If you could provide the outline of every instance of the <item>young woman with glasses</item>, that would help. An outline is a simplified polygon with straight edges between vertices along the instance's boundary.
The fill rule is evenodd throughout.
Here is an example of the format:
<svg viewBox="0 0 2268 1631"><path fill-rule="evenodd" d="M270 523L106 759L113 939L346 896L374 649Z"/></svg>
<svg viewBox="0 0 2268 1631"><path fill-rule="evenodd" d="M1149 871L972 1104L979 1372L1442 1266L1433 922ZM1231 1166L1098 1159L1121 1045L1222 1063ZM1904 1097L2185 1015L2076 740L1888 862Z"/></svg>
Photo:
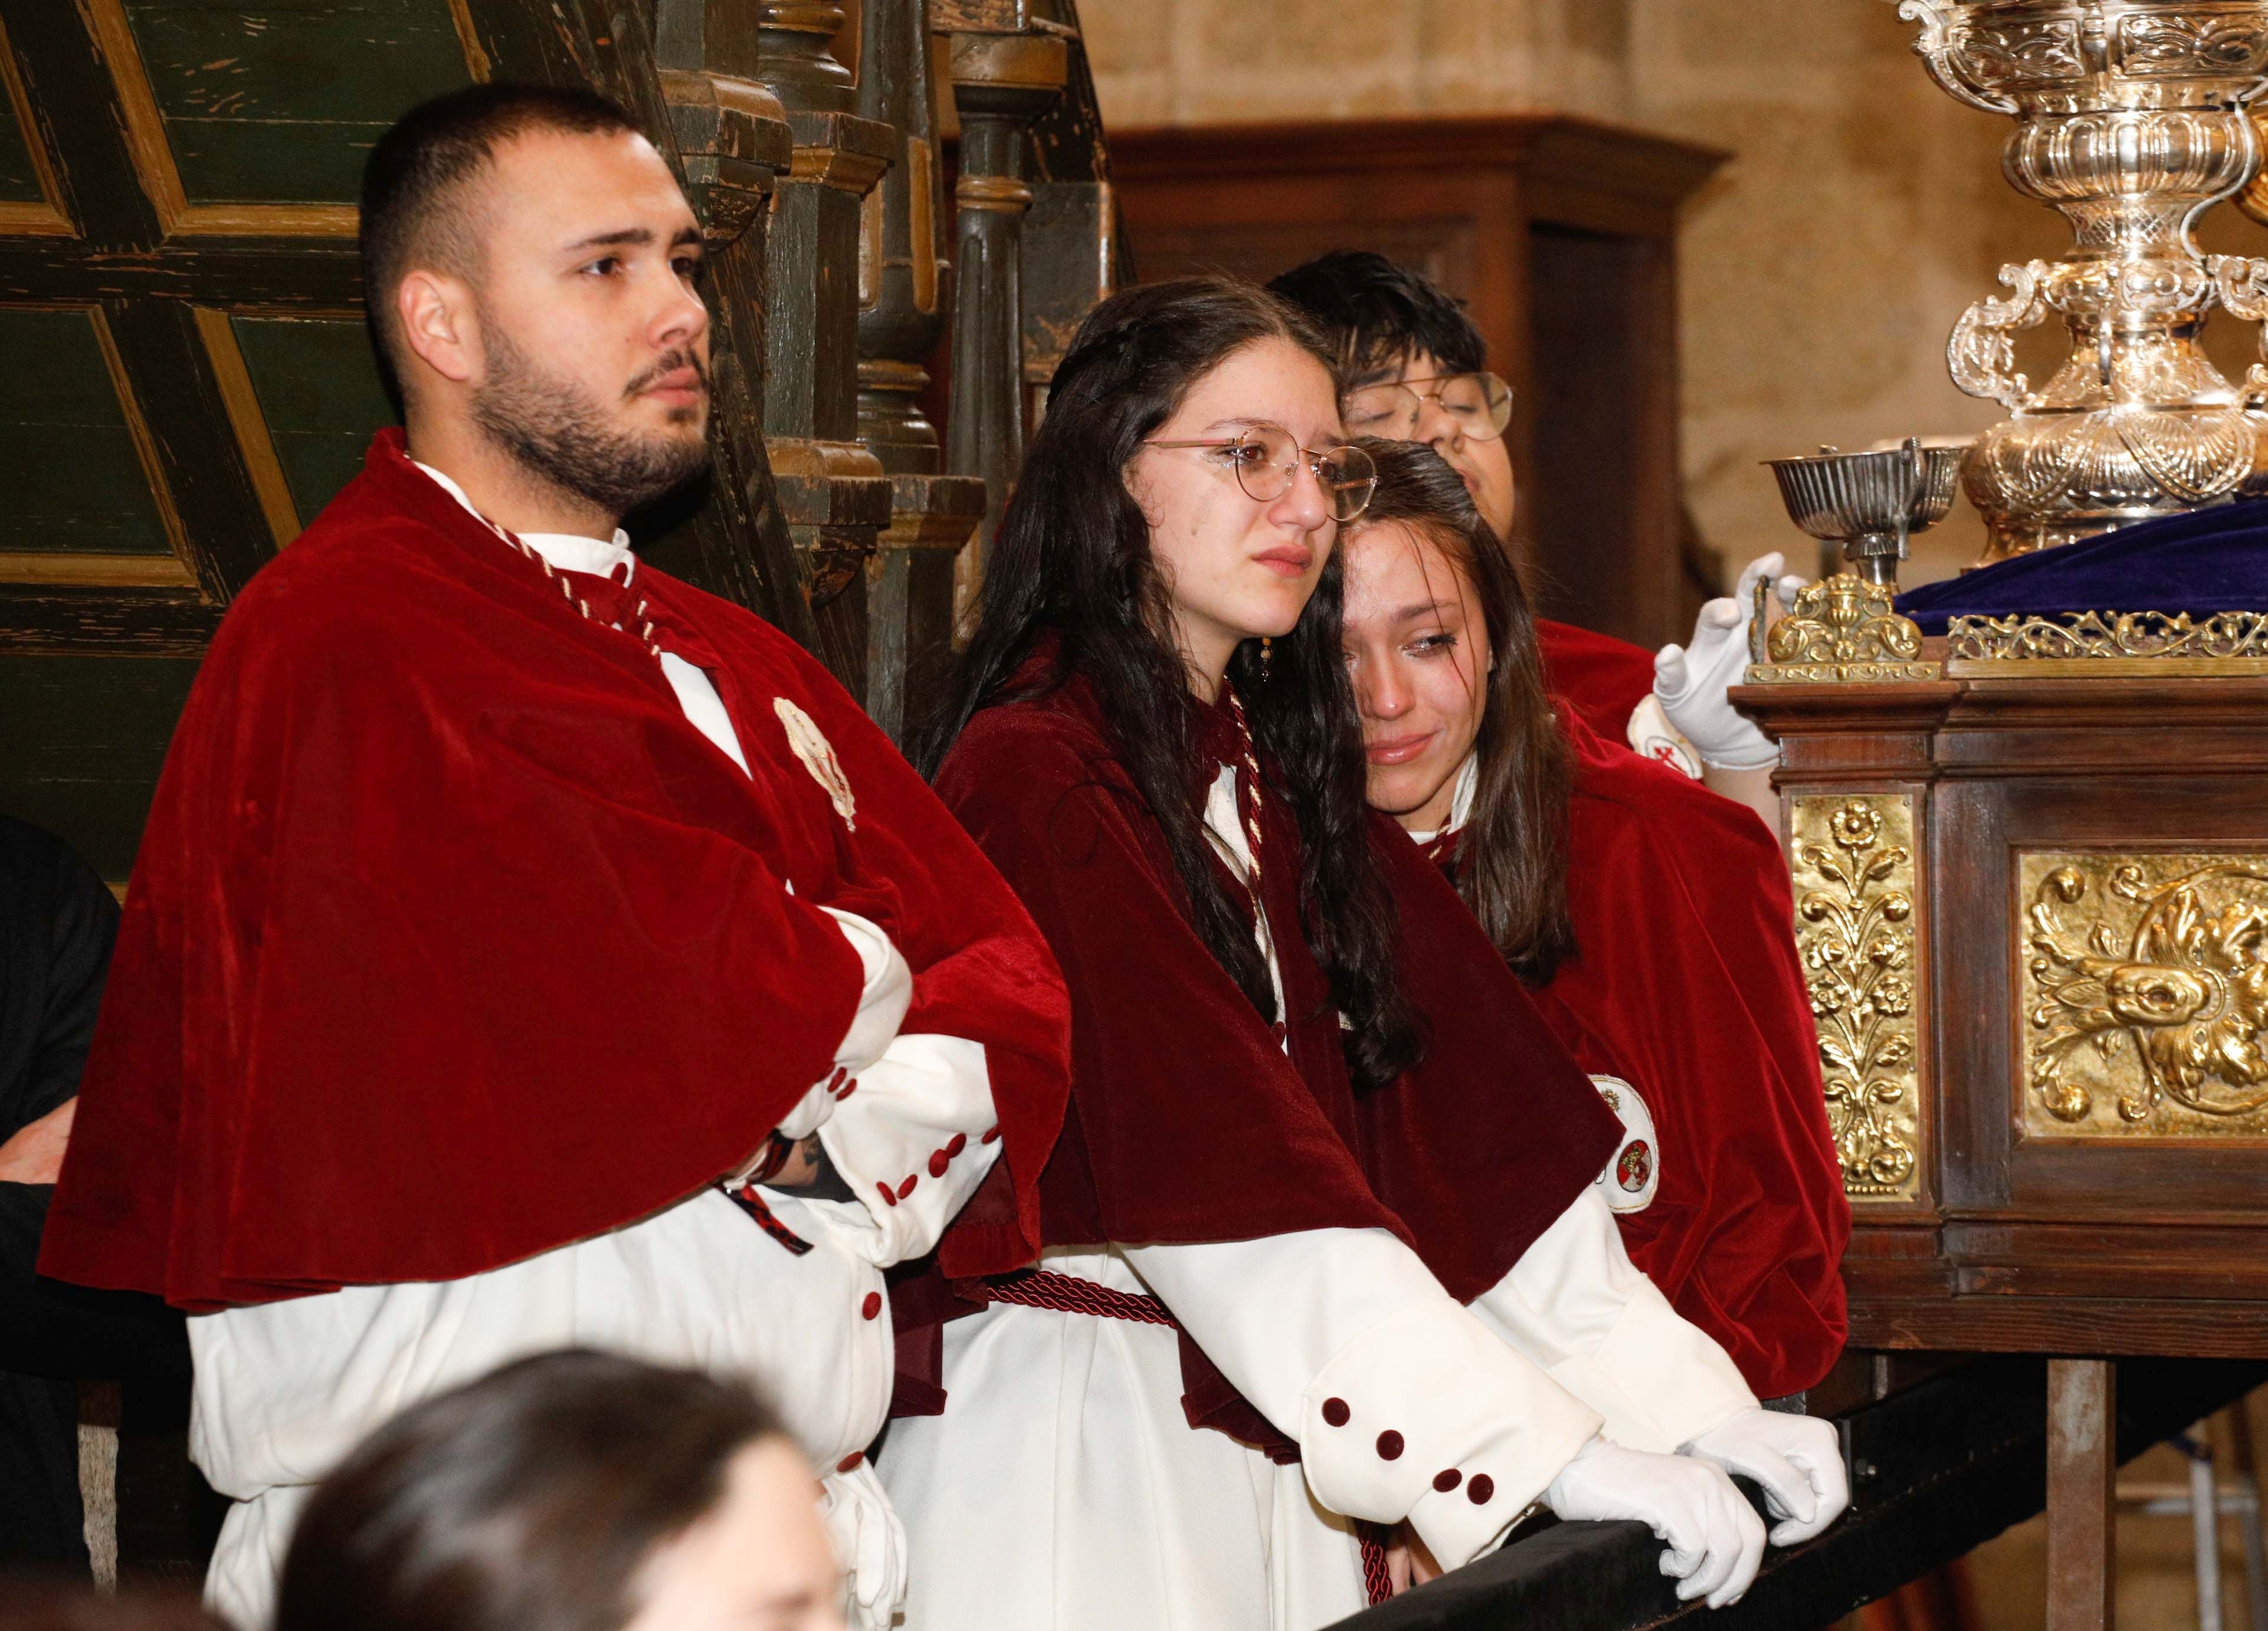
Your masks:
<svg viewBox="0 0 2268 1631"><path fill-rule="evenodd" d="M1369 498L1370 457L1344 443L1329 358L1295 312L1248 283L1193 279L1121 293L1089 316L1060 369L988 564L986 599L922 755L940 793L1021 896L1055 951L1073 997L1073 1097L1042 1186L1043 1254L1032 1272L901 1299L908 1335L937 1343L928 1414L895 1422L879 1461L910 1541L908 1624L923 1631L1318 1627L1359 1609L1425 1564L1462 1565L1540 1504L1564 1517L1636 1517L1665 1538L1681 1594L1730 1601L1753 1577L1764 1537L1722 1466L1803 1489L1727 1360L1630 1267L1591 1182L1620 1129L1440 876L1363 801L1363 762L1339 640L1335 540ZM1727 1432L1718 1461L1668 1452Z"/></svg>

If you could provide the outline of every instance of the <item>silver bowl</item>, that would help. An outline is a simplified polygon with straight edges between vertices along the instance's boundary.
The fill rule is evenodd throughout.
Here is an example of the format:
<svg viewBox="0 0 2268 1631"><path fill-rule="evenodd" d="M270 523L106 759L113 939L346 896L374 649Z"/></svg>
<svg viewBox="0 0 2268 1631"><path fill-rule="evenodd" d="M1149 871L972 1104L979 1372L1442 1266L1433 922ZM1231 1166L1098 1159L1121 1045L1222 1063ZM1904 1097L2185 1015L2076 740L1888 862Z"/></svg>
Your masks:
<svg viewBox="0 0 2268 1631"><path fill-rule="evenodd" d="M1873 584L1895 585L1897 562L1907 555L1907 538L1944 518L1955 497L1963 449L1958 446L1925 447L1911 437L1902 446L1884 451L1845 453L1829 447L1814 455L1765 461L1774 472L1785 505L1794 524L1816 539L1840 543L1846 562L1860 577Z"/></svg>

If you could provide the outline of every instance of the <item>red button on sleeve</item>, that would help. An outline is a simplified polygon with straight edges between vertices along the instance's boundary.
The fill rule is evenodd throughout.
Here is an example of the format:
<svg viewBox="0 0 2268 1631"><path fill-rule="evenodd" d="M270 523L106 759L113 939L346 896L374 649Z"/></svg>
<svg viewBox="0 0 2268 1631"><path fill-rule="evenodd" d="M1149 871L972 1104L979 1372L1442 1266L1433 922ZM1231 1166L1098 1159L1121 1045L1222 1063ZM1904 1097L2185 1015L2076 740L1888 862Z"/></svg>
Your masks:
<svg viewBox="0 0 2268 1631"><path fill-rule="evenodd" d="M1325 1400L1320 1410L1325 1423L1334 1428L1344 1426L1351 1418L1350 1407L1343 1399L1334 1397Z"/></svg>
<svg viewBox="0 0 2268 1631"><path fill-rule="evenodd" d="M945 1150L940 1150L932 1153L928 1163L928 1172L934 1178L941 1178L948 1168L949 1157Z"/></svg>
<svg viewBox="0 0 2268 1631"><path fill-rule="evenodd" d="M1478 1474L1472 1478L1467 1487L1468 1498L1476 1505L1484 1505L1492 1498L1494 1488L1492 1479L1487 1474Z"/></svg>
<svg viewBox="0 0 2268 1631"><path fill-rule="evenodd" d="M966 1147L968 1140L965 1134L956 1133L946 1147L946 1153L948 1157L957 1157ZM2264 1631L2268 1631L2268 1627L2264 1627Z"/></svg>
<svg viewBox="0 0 2268 1631"><path fill-rule="evenodd" d="M909 1195L917 1186L918 1175L909 1175L897 1188L897 1198L902 1200Z"/></svg>
<svg viewBox="0 0 2268 1631"><path fill-rule="evenodd" d="M1438 1492L1446 1493L1454 1490L1462 1480L1462 1474L1459 1470L1452 1468L1438 1473L1432 1481L1432 1488Z"/></svg>
<svg viewBox="0 0 2268 1631"><path fill-rule="evenodd" d="M871 1321L878 1318L882 1307L882 1297L879 1292L868 1292L861 1304L861 1315L864 1319Z"/></svg>
<svg viewBox="0 0 2268 1631"><path fill-rule="evenodd" d="M1380 1434L1376 1442L1376 1451L1381 1458L1390 1461L1396 1459L1403 1454L1404 1447L1403 1436L1396 1430L1388 1429Z"/></svg>

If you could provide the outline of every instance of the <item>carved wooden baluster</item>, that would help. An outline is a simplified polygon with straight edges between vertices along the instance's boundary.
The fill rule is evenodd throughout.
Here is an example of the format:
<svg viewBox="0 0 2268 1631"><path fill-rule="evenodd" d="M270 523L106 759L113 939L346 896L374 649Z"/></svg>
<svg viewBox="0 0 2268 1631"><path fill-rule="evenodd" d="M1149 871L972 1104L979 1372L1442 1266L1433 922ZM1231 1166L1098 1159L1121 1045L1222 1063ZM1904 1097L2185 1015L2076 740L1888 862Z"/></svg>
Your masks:
<svg viewBox="0 0 2268 1631"><path fill-rule="evenodd" d="M1096 304L1131 279L1130 258L1118 228L1116 201L1110 184L1108 156L1091 70L1080 35L1075 0L1037 0L1061 31L1069 49L1064 92L1032 126L1028 149L1033 202L1024 224L1021 258L1023 371L1033 425L1044 409L1044 393L1078 327Z"/></svg>
<svg viewBox="0 0 2268 1631"><path fill-rule="evenodd" d="M984 485L977 477L944 474L938 432L923 414L917 399L930 379L923 365L943 335L949 264L939 252L943 197L935 147L927 21L923 0L866 0L862 22L857 110L893 129L894 164L865 202L859 260L858 428L860 438L892 478L893 514L868 572L867 711L883 729L903 739L908 688L938 668L951 643L954 562L983 514Z"/></svg>
<svg viewBox="0 0 2268 1631"><path fill-rule="evenodd" d="M770 306L763 422L780 503L795 541L823 658L855 694L865 694L868 653L866 564L890 516L890 485L874 455L857 441L857 269L863 200L887 169L893 151L890 127L856 114L852 77L829 48L848 15L841 4L740 2L735 11L753 11L761 45L760 77L784 106L793 140L792 164L777 187L768 251Z"/></svg>
<svg viewBox="0 0 2268 1631"><path fill-rule="evenodd" d="M947 466L954 472L983 475L987 482L987 511L976 547L963 553L957 589L963 616L982 588L983 560L1020 459L1023 429L1022 327L1020 266L1023 224L1034 195L1024 178L1030 127L1059 95L1067 74L1066 41L1056 32L984 32L957 28L951 33L950 70L961 123L952 380L947 427ZM988 5L939 6L939 13L989 11Z"/></svg>

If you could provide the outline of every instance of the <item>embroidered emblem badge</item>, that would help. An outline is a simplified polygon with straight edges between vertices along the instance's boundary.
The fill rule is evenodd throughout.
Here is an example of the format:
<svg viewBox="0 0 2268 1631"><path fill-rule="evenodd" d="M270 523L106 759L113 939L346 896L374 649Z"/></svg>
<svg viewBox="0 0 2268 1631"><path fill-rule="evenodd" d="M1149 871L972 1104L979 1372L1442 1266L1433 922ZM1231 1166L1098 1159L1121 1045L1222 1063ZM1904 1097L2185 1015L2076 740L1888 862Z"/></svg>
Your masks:
<svg viewBox="0 0 2268 1631"><path fill-rule="evenodd" d="M1624 1140L1595 1181L1610 1209L1618 1214L1645 1210L1654 1200L1659 1180L1658 1132L1643 1097L1627 1080L1601 1074L1591 1078L1603 1102L1623 1124Z"/></svg>
<svg viewBox="0 0 2268 1631"><path fill-rule="evenodd" d="M848 831L855 831L855 801L849 783L830 746L812 718L797 705L783 697L776 697L774 706L792 752L828 796L833 807L844 821Z"/></svg>

